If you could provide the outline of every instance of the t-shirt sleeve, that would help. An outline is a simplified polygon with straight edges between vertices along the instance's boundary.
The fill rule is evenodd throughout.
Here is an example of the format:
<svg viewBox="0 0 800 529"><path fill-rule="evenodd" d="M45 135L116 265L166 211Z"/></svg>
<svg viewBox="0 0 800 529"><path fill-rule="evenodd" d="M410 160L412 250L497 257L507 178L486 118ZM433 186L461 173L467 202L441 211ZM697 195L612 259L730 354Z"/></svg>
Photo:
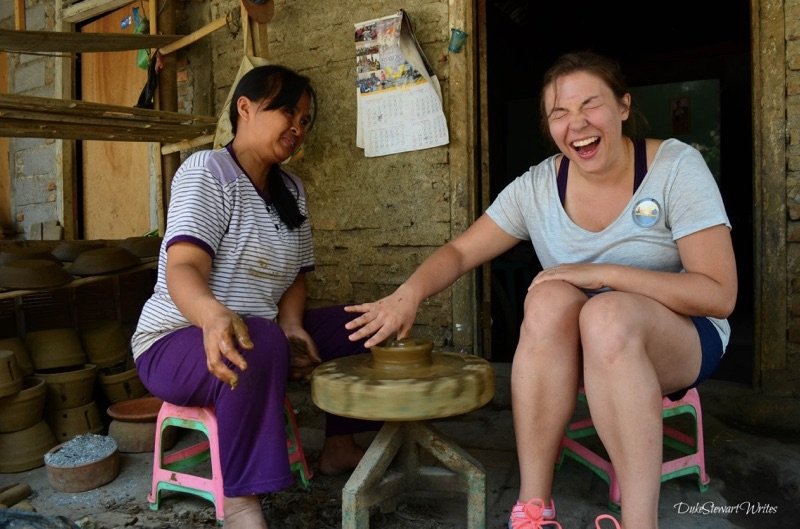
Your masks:
<svg viewBox="0 0 800 529"><path fill-rule="evenodd" d="M671 229L674 241L704 229L719 225L731 227L718 186L700 153L695 148L690 148L676 161L675 176L670 187L667 191L667 225Z"/></svg>
<svg viewBox="0 0 800 529"><path fill-rule="evenodd" d="M199 245L213 257L227 228L231 213L230 198L226 193L220 180L199 160L189 159L179 170L173 179L168 217L168 224L164 239L167 241L167 246L180 241L189 241Z"/></svg>
<svg viewBox="0 0 800 529"><path fill-rule="evenodd" d="M530 170L508 184L498 195L486 211L487 215L505 232L515 238L522 240L530 240L530 234L525 222L525 209L520 198L529 197L533 190L530 184L531 172Z"/></svg>

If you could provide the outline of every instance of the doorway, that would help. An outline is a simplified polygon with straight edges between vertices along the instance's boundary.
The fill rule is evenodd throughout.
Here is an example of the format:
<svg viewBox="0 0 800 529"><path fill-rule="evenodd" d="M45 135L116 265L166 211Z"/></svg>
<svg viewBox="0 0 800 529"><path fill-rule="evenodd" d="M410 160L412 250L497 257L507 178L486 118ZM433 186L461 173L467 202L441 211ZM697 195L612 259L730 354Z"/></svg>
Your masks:
<svg viewBox="0 0 800 529"><path fill-rule="evenodd" d="M486 0L487 75L489 142L489 201L481 205L484 210L504 186L554 151L539 132L538 99L541 76L554 59L566 51L589 49L618 59L633 93L648 101L647 110L686 100L675 96L674 89L692 88L692 109L703 114L704 134L692 129L652 130L652 137L672 136L699 146L716 175L733 229L732 233L739 277L739 295L736 308L730 319L732 330L731 343L714 378L751 384L754 358L753 163L753 133L752 128L750 10L749 0L731 0L722 11L715 3L676 0L663 5L662 12L649 13L653 7L646 2L620 1L608 6L596 2L544 3L521 0ZM525 242L492 262L492 361L511 362L518 335L525 289L539 266L531 245ZM644 115L655 126L659 118Z"/></svg>
<svg viewBox="0 0 800 529"><path fill-rule="evenodd" d="M80 142L79 153L81 176L78 180L79 239L120 239L143 235L151 230L150 195L150 145L145 142L132 142L85 140ZM80 56L79 81L79 98L85 101L132 107L136 104L139 94L147 79L147 71L137 64L137 50L96 53L85 53ZM92 19L81 26L79 31L98 33L133 33L136 18L146 15L148 2L136 1Z"/></svg>

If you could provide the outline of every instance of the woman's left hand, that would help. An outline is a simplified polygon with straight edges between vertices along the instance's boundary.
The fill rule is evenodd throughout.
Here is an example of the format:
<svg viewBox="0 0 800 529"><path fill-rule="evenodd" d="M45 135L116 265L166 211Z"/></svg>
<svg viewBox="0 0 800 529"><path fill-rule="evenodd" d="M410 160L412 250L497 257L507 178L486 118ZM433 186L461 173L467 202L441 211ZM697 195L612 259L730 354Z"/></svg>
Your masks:
<svg viewBox="0 0 800 529"><path fill-rule="evenodd" d="M579 288L590 290L597 290L602 289L605 285L604 279L605 268L609 265L595 264L560 264L543 270L536 275L528 289L529 290L537 285L547 281L558 280L567 282Z"/></svg>
<svg viewBox="0 0 800 529"><path fill-rule="evenodd" d="M308 378L315 367L321 363L321 359L314 341L302 326L296 325L282 327L286 335L290 345L290 380L303 380Z"/></svg>

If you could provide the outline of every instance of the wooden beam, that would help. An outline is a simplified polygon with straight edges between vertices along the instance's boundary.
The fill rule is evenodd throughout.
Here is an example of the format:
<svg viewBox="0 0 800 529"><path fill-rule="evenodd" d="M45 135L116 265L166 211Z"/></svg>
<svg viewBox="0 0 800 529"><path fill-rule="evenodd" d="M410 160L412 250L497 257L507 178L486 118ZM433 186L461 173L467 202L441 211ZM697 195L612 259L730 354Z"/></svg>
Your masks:
<svg viewBox="0 0 800 529"><path fill-rule="evenodd" d="M200 136L190 140L185 140L170 144L163 145L161 148L161 154L164 155L187 150L203 145L209 145L213 143L215 138L214 134Z"/></svg>
<svg viewBox="0 0 800 529"><path fill-rule="evenodd" d="M0 94L0 135L8 137L25 137L125 141L179 142L214 133L217 121L217 117L187 115L179 113L126 107L73 100L62 100L12 94Z"/></svg>
<svg viewBox="0 0 800 529"><path fill-rule="evenodd" d="M26 28L26 21L25 0L15 0L15 29L24 31Z"/></svg>
<svg viewBox="0 0 800 529"><path fill-rule="evenodd" d="M228 18L227 16L218 19L195 31L163 47L159 50L162 55L167 55L185 47L199 40L209 34L227 25Z"/></svg>
<svg viewBox="0 0 800 529"><path fill-rule="evenodd" d="M180 35L154 35L110 33L89 33L46 31L20 31L0 29L0 49L5 51L28 52L65 52L76 53L122 51L150 48L160 48L185 38Z"/></svg>
<svg viewBox="0 0 800 529"><path fill-rule="evenodd" d="M84 0L62 10L62 20L65 22L75 24L89 19L131 3L131 0Z"/></svg>

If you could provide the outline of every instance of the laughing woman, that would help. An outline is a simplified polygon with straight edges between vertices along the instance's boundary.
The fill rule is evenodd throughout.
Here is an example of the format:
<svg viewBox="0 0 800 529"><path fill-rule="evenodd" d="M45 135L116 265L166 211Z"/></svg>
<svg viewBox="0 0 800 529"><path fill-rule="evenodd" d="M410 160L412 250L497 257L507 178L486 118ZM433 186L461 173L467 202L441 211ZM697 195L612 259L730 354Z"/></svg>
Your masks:
<svg viewBox="0 0 800 529"><path fill-rule="evenodd" d="M450 286L459 276L526 240L531 240L543 269L528 288L519 340L512 364L512 404L521 480L518 502L511 509L509 529L559 528L552 495L553 471L561 440L576 403L579 386L584 385L593 421L609 454L620 484L624 529L657 529L662 455L662 395L676 398L709 376L718 365L730 335L727 319L735 304L738 282L728 220L717 185L699 152L681 141L637 138L625 131L631 112L631 100L616 62L590 52L563 55L545 75L540 102L543 126L561 153L542 161L506 187L488 209L468 230L433 253L394 293L379 301L347 308L361 315L348 324L354 340L368 338L367 347L394 335L406 336L422 300ZM596 522L617 525L617 521L603 513Z"/></svg>

